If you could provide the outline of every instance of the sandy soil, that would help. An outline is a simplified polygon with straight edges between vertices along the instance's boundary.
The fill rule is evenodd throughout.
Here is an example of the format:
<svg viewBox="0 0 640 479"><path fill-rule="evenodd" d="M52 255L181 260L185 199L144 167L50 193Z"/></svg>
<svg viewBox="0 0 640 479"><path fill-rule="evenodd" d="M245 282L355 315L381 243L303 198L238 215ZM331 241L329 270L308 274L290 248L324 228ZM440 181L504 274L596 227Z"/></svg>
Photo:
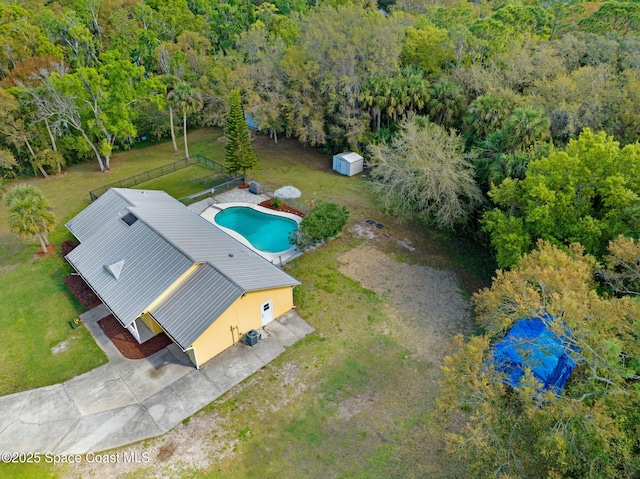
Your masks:
<svg viewBox="0 0 640 479"><path fill-rule="evenodd" d="M395 319L394 324L404 329L394 333L403 336L403 342L418 355L435 361L442 357L449 339L455 334L460 333L467 334L471 332L470 306L460 293L455 273L445 270L439 270L426 266L397 262L371 244L364 244L347 252L338 258L341 262L340 272L360 282L363 287L374 291L387 300L386 312L390 317Z"/></svg>

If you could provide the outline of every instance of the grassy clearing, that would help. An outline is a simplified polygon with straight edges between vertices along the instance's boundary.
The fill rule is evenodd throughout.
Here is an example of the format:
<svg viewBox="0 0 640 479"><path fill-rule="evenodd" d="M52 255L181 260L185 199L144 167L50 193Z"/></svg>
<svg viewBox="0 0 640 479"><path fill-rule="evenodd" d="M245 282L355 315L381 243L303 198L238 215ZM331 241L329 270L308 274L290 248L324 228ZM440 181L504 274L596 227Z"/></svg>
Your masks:
<svg viewBox="0 0 640 479"><path fill-rule="evenodd" d="M163 190L175 198L182 198L187 196L213 187L228 180L228 176L215 172L203 165L199 164L195 164L181 170L138 185L134 188L142 189L141 188L152 190Z"/></svg>
<svg viewBox="0 0 640 479"><path fill-rule="evenodd" d="M439 375L438 367L423 358L415 357L395 331L395 324L385 313L385 302L377 295L339 272L336 256L360 243L346 238L334 242L327 247L305 255L292 264L289 271L303 281L302 287L296 288L296 301L299 313L315 326L316 332L297 343L284 354L218 400L206 407L197 416L215 415L222 427L203 440L216 445L214 465L210 470L172 469L172 477L229 479L236 478L387 478L446 478L465 477L462 465L448 463L442 452L442 434L434 418L435 390L433 380ZM162 463L129 473L130 478L156 477L162 469ZM145 443L129 447L144 450ZM169 451L172 447L171 443L164 443Z"/></svg>
<svg viewBox="0 0 640 479"><path fill-rule="evenodd" d="M44 258L32 258L19 267L0 274L0 289L3 293L0 302L0 365L0 396L30 388L63 382L106 362L106 357L85 328L72 329L68 323L80 312L80 307L70 296L62 278L72 270L59 255L55 253ZM52 348L57 346L61 351L56 353Z"/></svg>
<svg viewBox="0 0 640 479"><path fill-rule="evenodd" d="M370 216L380 215L379 211L372 205L369 197L365 190L365 185L360 177L347 177L336 173L331 170L332 162L330 155L320 153L313 149L305 149L295 140L282 139L276 145L265 136L259 136L254 143L261 160L261 168L250 172L248 176L269 187L276 189L286 185L293 185L301 191L302 195L298 200L310 206L320 201L332 201L344 206L350 211L352 223Z"/></svg>

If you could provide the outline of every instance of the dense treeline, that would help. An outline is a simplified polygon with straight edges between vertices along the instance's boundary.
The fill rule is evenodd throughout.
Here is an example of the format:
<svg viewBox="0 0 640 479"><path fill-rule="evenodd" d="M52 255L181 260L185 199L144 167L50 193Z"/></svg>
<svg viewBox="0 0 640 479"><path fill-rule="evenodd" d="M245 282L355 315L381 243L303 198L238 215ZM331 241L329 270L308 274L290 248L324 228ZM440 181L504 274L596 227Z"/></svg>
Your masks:
<svg viewBox="0 0 640 479"><path fill-rule="evenodd" d="M640 199L640 2L620 0L592 3L575 0L549 0L476 2L452 1L437 5L421 0L344 1L340 0L225 0L63 0L56 2L2 0L0 10L0 176L59 174L65 165L91 160L107 171L113 150L128 148L142 138L170 138L177 153L176 129L208 125L225 126L231 102L234 126L243 120L238 104L276 142L281 134L332 152L344 149L360 151L368 159L375 192L383 205L399 216L415 217L443 228L467 228L493 248L499 267L514 269L498 273L494 286L475 297L476 311L486 334L470 340L446 360L443 409L459 426L448 445L470 461L481 477L636 477L639 471L640 369L638 302L640 271ZM563 396L542 393L529 373L526 386L513 392L486 367L492 344L520 317L550 312L577 347L571 350L579 366ZM249 156L234 166L243 171L255 160Z"/></svg>
<svg viewBox="0 0 640 479"><path fill-rule="evenodd" d="M475 154L480 185L486 190L506 177L523 177L528 160L546 152L545 145L561 147L587 127L605 131L624 144L639 140L640 120L637 105L640 98L640 38L636 36L640 7L637 3L617 2L579 6L566 2L467 4L432 6L410 1L377 5L365 1L341 5L290 0L258 3L246 1L122 0L65 1L48 3L28 2L0 4L0 36L4 46L0 54L2 170L5 174L31 172L51 174L64 165L93 157L106 170L112 150L127 147L140 136L161 138L172 133L174 109L187 105L191 125L224 125L228 94L235 86L242 90L245 109L262 129L274 135L284 134L333 151L348 148L366 152L366 145L388 139L407 116L419 114L464 136L467 151Z"/></svg>

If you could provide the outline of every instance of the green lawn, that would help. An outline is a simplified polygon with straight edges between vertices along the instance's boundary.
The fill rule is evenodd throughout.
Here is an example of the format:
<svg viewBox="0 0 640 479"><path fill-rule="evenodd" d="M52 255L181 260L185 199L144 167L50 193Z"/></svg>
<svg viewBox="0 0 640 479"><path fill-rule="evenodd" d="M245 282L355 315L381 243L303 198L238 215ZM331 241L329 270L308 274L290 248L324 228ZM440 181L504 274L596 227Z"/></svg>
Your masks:
<svg viewBox="0 0 640 479"><path fill-rule="evenodd" d="M461 466L447 463L442 451L443 445L442 435L434 418L435 387L432 380L438 376L437 366L423 359L414 357L403 345L403 338L394 332L394 321L385 314L383 299L339 272L336 256L360 242L346 239L332 242L329 246L304 255L288 270L303 282L295 291L299 314L309 319L317 330L251 378L240 392L226 395L204 409L218 416L225 427L221 434L229 441L238 438L234 455L219 462L208 471L181 471L181 477L228 479L239 478L394 478L452 478L461 472ZM294 364L297 370L295 379L284 379L284 374ZM367 414L357 414L359 409L365 410ZM142 473L131 477L147 477Z"/></svg>
<svg viewBox="0 0 640 479"><path fill-rule="evenodd" d="M6 268L0 277L0 290L2 294L0 301L0 363L0 395L57 383L65 381L107 362L106 357L86 328L72 329L69 323L82 310L69 294L63 279L72 270L59 254L55 253L45 258L32 258L13 269ZM55 346L63 350L54 353Z"/></svg>
<svg viewBox="0 0 640 479"><path fill-rule="evenodd" d="M181 170L135 186L137 189L161 190L165 191L175 198L182 198L211 188L228 180L228 176L212 170L201 164L195 164Z"/></svg>

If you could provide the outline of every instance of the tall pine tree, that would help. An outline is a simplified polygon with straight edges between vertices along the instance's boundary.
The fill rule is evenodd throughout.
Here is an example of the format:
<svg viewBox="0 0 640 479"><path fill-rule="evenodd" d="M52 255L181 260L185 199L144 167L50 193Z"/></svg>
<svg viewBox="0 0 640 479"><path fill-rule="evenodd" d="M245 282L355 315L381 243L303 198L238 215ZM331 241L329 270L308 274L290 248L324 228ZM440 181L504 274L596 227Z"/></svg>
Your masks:
<svg viewBox="0 0 640 479"><path fill-rule="evenodd" d="M241 102L241 98L239 89L234 89L230 92L229 103L229 109L226 130L227 143L226 148L225 160L228 167L231 172L242 172L243 180L245 180L246 171L258 168L259 164L257 156L251 144L250 132L245 120Z"/></svg>

